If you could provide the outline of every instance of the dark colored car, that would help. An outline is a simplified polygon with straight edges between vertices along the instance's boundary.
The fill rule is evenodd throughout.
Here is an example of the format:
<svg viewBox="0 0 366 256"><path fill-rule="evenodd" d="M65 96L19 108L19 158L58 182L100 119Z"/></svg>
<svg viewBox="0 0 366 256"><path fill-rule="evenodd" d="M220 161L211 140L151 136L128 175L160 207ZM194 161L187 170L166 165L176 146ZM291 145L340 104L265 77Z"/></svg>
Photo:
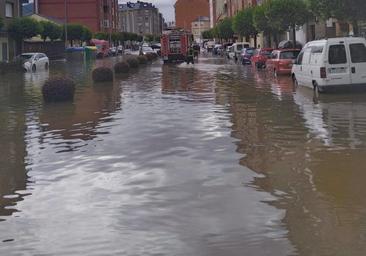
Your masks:
<svg viewBox="0 0 366 256"><path fill-rule="evenodd" d="M256 49L254 48L244 48L241 53L241 60L243 65L247 64L251 64L251 59L254 54L254 53Z"/></svg>
<svg viewBox="0 0 366 256"><path fill-rule="evenodd" d="M257 49L251 59L252 64L256 67L259 68L263 68L264 66L265 68L266 62L269 56L271 56L271 54L273 50L272 48L260 48L262 49Z"/></svg>

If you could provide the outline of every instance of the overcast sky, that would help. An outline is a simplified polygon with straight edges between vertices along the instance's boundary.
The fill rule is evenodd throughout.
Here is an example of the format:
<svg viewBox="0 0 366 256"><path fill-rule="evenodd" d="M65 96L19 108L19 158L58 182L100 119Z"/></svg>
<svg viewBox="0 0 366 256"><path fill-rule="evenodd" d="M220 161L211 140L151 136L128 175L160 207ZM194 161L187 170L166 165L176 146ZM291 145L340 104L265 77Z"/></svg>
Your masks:
<svg viewBox="0 0 366 256"><path fill-rule="evenodd" d="M141 1L153 3L159 10L163 15L166 21L173 21L175 20L174 7L174 3L177 1L175 0L143 0ZM137 2L137 0L119 0L119 3L133 2Z"/></svg>

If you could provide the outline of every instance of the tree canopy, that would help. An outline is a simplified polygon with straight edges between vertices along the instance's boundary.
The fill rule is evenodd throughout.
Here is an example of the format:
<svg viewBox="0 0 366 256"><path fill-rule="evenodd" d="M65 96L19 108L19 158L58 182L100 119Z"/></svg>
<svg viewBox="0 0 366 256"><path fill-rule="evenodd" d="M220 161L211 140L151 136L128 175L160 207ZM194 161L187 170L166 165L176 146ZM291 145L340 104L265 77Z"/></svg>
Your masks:
<svg viewBox="0 0 366 256"><path fill-rule="evenodd" d="M56 40L61 38L63 31L62 32L62 27L52 22L46 21L41 21L40 23L41 29L42 27L40 34L41 38L45 41L48 38L52 41Z"/></svg>
<svg viewBox="0 0 366 256"><path fill-rule="evenodd" d="M254 8L252 7L245 9L241 11L234 17L232 27L233 25L233 30L241 36L243 37L247 37L256 36L258 33L258 31L254 25L254 18L253 20Z"/></svg>
<svg viewBox="0 0 366 256"><path fill-rule="evenodd" d="M232 28L232 21L230 18L226 18L224 19L218 23L215 29L216 30L215 32L218 37L225 40L233 38L234 32Z"/></svg>
<svg viewBox="0 0 366 256"><path fill-rule="evenodd" d="M27 17L22 17L20 18L16 18L9 23L8 27L8 31L11 37L18 41L22 41L22 40L31 38L35 36L36 36L42 32L42 29L39 23L34 19Z"/></svg>

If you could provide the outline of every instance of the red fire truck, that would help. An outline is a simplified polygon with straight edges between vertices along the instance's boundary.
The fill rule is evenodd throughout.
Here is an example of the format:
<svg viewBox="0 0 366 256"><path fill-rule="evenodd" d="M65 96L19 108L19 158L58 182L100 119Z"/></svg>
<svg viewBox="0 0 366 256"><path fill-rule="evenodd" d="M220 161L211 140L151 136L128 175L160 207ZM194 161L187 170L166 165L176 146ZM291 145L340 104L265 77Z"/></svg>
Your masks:
<svg viewBox="0 0 366 256"><path fill-rule="evenodd" d="M186 61L189 48L191 44L193 39L192 34L186 32L181 30L168 30L163 32L163 34L161 37L161 56L165 64L174 61L179 62Z"/></svg>

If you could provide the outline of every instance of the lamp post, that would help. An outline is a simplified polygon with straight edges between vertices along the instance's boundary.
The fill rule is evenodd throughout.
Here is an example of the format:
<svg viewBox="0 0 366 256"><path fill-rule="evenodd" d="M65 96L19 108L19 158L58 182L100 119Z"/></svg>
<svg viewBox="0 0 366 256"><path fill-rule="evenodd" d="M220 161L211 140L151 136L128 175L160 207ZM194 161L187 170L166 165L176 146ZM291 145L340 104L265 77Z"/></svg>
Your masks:
<svg viewBox="0 0 366 256"><path fill-rule="evenodd" d="M68 16L67 7L67 0L64 0L64 20L65 26L64 24L65 34L65 48L67 48L68 35L67 26L67 19L68 21L67 14Z"/></svg>

